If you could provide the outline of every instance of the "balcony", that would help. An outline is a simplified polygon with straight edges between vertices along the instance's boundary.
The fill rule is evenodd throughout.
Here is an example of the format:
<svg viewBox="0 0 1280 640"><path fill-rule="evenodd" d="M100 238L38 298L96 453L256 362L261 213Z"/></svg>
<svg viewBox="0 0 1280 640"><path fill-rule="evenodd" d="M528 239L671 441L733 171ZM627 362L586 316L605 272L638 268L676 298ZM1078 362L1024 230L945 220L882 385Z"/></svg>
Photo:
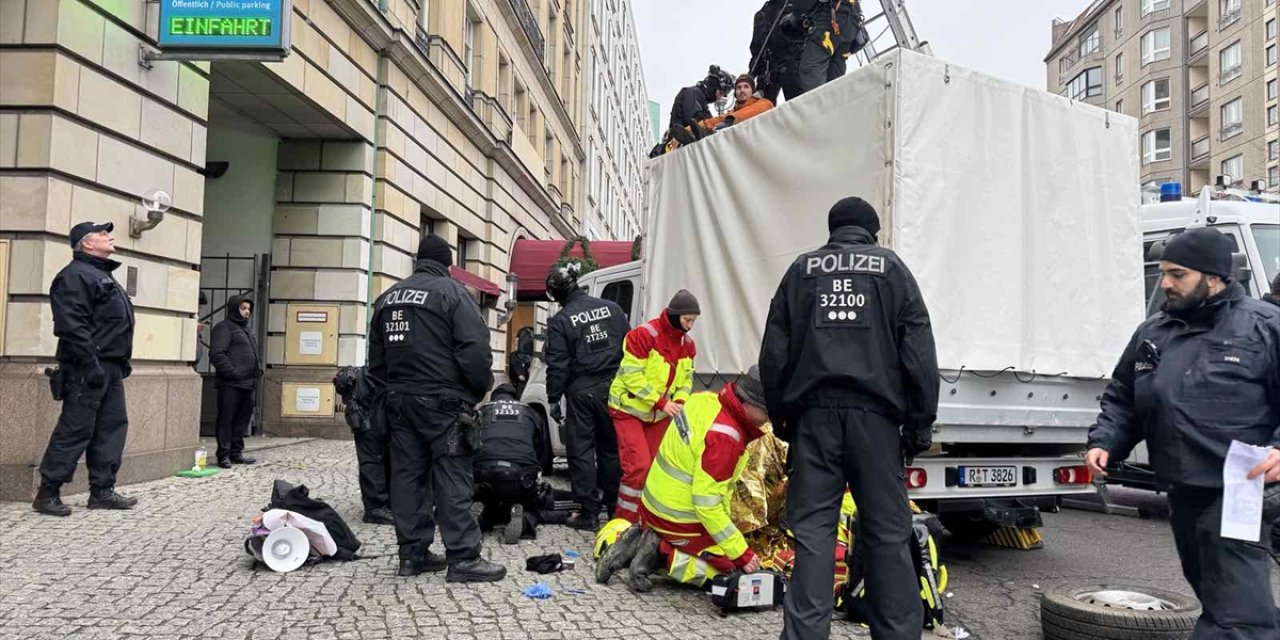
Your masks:
<svg viewBox="0 0 1280 640"><path fill-rule="evenodd" d="M1228 124L1222 127L1220 131L1220 140L1224 141L1230 138L1240 134L1243 132L1244 127L1242 122Z"/></svg>
<svg viewBox="0 0 1280 640"><path fill-rule="evenodd" d="M1191 143L1189 168L1196 169L1207 168L1210 156L1210 139L1207 135Z"/></svg>
<svg viewBox="0 0 1280 640"><path fill-rule="evenodd" d="M543 61L545 54L545 39L539 27L537 18L526 0L508 0L515 13L522 28L531 43L539 61Z"/></svg>
<svg viewBox="0 0 1280 640"><path fill-rule="evenodd" d="M1209 84L1206 82L1191 92L1190 96L1188 112L1188 116L1196 116L1207 110L1209 102Z"/></svg>
<svg viewBox="0 0 1280 640"><path fill-rule="evenodd" d="M1195 63L1206 57L1209 49L1209 39L1207 30L1191 38L1189 42L1188 64L1190 65Z"/></svg>
<svg viewBox="0 0 1280 640"><path fill-rule="evenodd" d="M1219 25L1219 32L1224 31L1241 18L1242 14L1242 7L1238 6L1237 7L1220 16Z"/></svg>

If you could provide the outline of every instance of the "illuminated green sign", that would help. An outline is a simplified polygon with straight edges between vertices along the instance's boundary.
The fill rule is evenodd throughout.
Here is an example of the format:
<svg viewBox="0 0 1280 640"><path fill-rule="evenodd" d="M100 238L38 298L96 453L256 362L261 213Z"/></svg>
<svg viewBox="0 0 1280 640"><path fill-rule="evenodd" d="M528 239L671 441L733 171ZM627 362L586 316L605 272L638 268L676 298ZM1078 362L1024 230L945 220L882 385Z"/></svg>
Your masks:
<svg viewBox="0 0 1280 640"><path fill-rule="evenodd" d="M176 53L193 59L204 53L213 57L229 54L263 52L278 58L288 50L292 0L160 0L160 12L158 45L165 54Z"/></svg>

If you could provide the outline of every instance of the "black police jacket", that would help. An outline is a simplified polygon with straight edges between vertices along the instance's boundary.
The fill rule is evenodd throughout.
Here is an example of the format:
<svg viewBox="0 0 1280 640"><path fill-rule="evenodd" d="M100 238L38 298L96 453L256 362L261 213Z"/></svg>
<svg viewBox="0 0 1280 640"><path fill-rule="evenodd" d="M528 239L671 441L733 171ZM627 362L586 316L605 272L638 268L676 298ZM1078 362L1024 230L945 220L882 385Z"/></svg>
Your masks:
<svg viewBox="0 0 1280 640"><path fill-rule="evenodd" d="M546 351L548 400L556 405L565 393L587 390L610 384L617 373L622 356L623 341L630 328L625 312L617 304L594 297L580 290L570 293L562 310L549 321Z"/></svg>
<svg viewBox="0 0 1280 640"><path fill-rule="evenodd" d="M215 382L217 387L252 389L263 373L256 338L252 333L248 320L240 316L239 307L245 296L234 296L228 300L226 307L226 318L213 327L211 338L209 358L215 370Z"/></svg>
<svg viewBox="0 0 1280 640"><path fill-rule="evenodd" d="M1113 462L1127 458L1138 443L1145 439L1159 486L1182 485L1210 488L1222 487L1222 468L1232 439L1257 446L1280 446L1280 309L1249 297L1237 282L1198 308L1185 312L1159 312L1140 325L1119 360L1101 402L1101 412L1088 437L1088 447L1107 449Z"/></svg>
<svg viewBox="0 0 1280 640"><path fill-rule="evenodd" d="M125 291L111 274L122 265L118 262L75 252L72 261L57 274L52 283L50 292L55 334L59 339L56 354L58 361L74 365L88 365L103 359L130 360L135 322L133 307Z"/></svg>
<svg viewBox="0 0 1280 640"><path fill-rule="evenodd" d="M385 390L414 395L459 398L474 406L493 385L490 333L477 305L460 283L452 279L444 265L430 260L419 260L413 274L384 292L375 303L370 325L368 355L369 377L375 394Z"/></svg>
<svg viewBox="0 0 1280 640"><path fill-rule="evenodd" d="M537 415L527 404L511 400L499 400L482 405L479 410L480 416L482 446L474 459L477 467L492 466L501 463L506 463L515 468L539 466L538 452L541 444L541 430Z"/></svg>
<svg viewBox="0 0 1280 640"><path fill-rule="evenodd" d="M914 277L893 251L875 245L873 235L860 227L843 227L834 232L828 245L799 257L788 269L770 306L759 362L768 410L775 423L785 426L809 406L862 407L919 429L930 425L936 415L939 389L936 349L926 306Z"/></svg>

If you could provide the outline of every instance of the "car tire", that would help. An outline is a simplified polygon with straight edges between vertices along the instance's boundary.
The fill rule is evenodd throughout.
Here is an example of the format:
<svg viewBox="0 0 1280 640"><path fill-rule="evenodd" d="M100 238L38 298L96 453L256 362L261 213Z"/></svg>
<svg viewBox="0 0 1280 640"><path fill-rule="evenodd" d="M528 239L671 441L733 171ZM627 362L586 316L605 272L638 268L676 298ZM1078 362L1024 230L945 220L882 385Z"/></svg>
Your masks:
<svg viewBox="0 0 1280 640"><path fill-rule="evenodd" d="M1194 597L1161 589L1119 584L1093 584L1089 585L1061 585L1052 587L1041 596L1041 621L1045 640L1184 640L1189 637L1201 613L1201 605Z"/></svg>

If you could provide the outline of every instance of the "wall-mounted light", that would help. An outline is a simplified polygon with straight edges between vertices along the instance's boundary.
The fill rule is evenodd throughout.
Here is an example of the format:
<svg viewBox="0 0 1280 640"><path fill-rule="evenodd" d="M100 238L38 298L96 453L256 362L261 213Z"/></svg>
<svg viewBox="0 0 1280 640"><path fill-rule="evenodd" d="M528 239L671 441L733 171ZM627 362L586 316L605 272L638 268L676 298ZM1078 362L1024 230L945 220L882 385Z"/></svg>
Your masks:
<svg viewBox="0 0 1280 640"><path fill-rule="evenodd" d="M143 206L148 210L145 218L135 215L130 217L130 238L140 238L143 233L156 227L163 220L165 212L171 207L171 196L163 190L155 189L146 193L143 198Z"/></svg>

